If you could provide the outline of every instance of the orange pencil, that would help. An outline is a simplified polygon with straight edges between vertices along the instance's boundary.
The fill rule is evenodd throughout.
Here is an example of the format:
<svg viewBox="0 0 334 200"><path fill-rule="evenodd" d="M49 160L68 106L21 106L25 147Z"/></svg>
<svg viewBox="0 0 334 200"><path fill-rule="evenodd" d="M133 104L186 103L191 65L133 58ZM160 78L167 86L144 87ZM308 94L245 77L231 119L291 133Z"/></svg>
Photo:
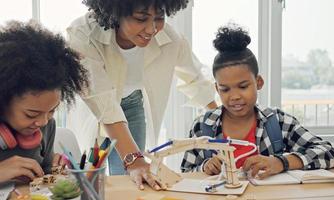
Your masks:
<svg viewBox="0 0 334 200"><path fill-rule="evenodd" d="M102 155L99 159L95 167L97 168L101 167L101 166L105 160L107 156L108 155L110 150L111 150L110 146L109 146Z"/></svg>
<svg viewBox="0 0 334 200"><path fill-rule="evenodd" d="M96 167L97 168L101 167L106 159L107 158L108 158L111 152L114 148L116 144L117 140L115 139L113 139L108 147L106 148L104 153L97 164Z"/></svg>
<svg viewBox="0 0 334 200"><path fill-rule="evenodd" d="M92 170L97 169L101 166L107 155L108 155L109 147L103 152L103 154L102 155L95 164L95 165L93 164L90 168L89 170ZM89 180L91 180L92 172L88 171L87 174L88 181Z"/></svg>

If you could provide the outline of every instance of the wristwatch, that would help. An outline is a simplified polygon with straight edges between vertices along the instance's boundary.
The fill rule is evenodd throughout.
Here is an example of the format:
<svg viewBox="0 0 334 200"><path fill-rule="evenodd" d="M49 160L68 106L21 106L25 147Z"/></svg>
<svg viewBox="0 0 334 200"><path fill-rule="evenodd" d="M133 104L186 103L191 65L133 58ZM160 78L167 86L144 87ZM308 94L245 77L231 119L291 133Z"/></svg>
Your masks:
<svg viewBox="0 0 334 200"><path fill-rule="evenodd" d="M282 155L275 155L273 156L277 158L282 162L283 166L283 171L281 172L284 172L288 170L289 170L289 163L286 157Z"/></svg>
<svg viewBox="0 0 334 200"><path fill-rule="evenodd" d="M125 170L137 160L135 159L142 158L144 157L142 153L139 151L137 152L135 152L127 154L124 158L123 161L124 166Z"/></svg>

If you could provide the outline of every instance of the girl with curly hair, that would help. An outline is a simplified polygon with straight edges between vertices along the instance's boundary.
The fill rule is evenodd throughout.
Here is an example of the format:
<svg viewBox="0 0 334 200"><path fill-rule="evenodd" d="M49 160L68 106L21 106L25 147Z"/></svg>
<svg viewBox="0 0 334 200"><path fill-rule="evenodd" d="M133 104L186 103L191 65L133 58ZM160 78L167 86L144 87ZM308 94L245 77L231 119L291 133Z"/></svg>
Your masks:
<svg viewBox="0 0 334 200"><path fill-rule="evenodd" d="M204 78L200 71L201 65L193 54L186 40L182 36L175 32L171 26L165 23L166 16L171 16L187 6L189 0L85 0L84 4L88 6L90 10L86 15L75 20L68 29L70 45L82 55L82 63L91 73L91 86L88 95L81 96L100 123L104 125L107 134L118 141L116 147L119 155L113 152L109 158L111 174L124 174L124 168L137 184L140 189L144 188L142 182L146 181L152 188L161 189L149 173L149 167L140 152L144 150L145 146L146 134L153 143L157 140L170 91L174 74L184 82L179 88L190 98L190 102L194 105L212 108L216 107L214 100L214 88L212 83ZM146 123L155 130L146 133Z"/></svg>
<svg viewBox="0 0 334 200"><path fill-rule="evenodd" d="M31 22L26 24L14 21L0 28L0 83L0 126L0 171L2 172L0 178L0 183L18 178L21 180L33 179L37 176L41 176L51 172L51 166L59 166L62 162L59 155L53 153L53 146L55 135L55 120L52 118L54 113L61 101L65 101L69 105L73 103L75 94L83 92L84 88L88 86L88 72L80 65L78 55L65 45L64 39L59 35L55 35L36 24Z"/></svg>

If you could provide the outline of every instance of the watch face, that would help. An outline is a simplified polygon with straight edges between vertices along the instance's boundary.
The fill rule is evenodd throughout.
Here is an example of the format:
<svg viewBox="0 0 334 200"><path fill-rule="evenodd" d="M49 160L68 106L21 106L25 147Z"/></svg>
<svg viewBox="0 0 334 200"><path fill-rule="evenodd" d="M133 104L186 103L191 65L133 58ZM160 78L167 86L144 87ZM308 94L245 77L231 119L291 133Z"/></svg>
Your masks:
<svg viewBox="0 0 334 200"><path fill-rule="evenodd" d="M124 162L129 163L131 163L133 161L134 157L132 154L128 154L128 156L127 154L124 160Z"/></svg>

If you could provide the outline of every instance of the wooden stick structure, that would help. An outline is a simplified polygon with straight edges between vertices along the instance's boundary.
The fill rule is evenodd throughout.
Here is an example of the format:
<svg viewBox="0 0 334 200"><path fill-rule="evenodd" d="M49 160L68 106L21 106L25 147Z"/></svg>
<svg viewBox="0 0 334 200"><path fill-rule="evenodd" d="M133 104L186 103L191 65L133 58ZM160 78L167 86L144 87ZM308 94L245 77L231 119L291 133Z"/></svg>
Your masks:
<svg viewBox="0 0 334 200"><path fill-rule="evenodd" d="M151 160L150 171L156 180L159 181L162 186L168 187L172 187L176 183L182 180L182 177L177 173L170 169L165 165L163 163L163 158L177 153L184 152L188 150L195 149L218 150L218 155L224 160L222 170L225 170L226 178L226 183L224 186L227 188L238 188L242 186L242 184L239 180L237 174L237 169L235 164L234 155L233 153L235 149L234 147L229 145L229 143L216 140L206 137L200 137L196 138L192 138L176 140L172 140L143 154Z"/></svg>

